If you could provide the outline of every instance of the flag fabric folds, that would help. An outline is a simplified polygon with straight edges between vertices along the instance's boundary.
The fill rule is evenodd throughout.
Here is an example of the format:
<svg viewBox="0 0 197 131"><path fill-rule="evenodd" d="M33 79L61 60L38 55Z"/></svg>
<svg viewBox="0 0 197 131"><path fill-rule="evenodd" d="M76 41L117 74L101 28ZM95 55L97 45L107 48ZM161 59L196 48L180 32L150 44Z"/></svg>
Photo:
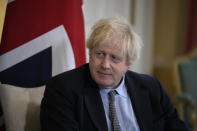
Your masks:
<svg viewBox="0 0 197 131"><path fill-rule="evenodd" d="M83 0L16 0L12 0L8 3L7 7L2 36L0 48L0 81L1 83L13 85L22 87L27 88L40 86L45 84L47 80L56 75L84 64L86 60L85 55L85 42L84 25L82 8Z"/></svg>
<svg viewBox="0 0 197 131"><path fill-rule="evenodd" d="M43 85L50 77L58 74L62 72L79 66L85 63L85 49L84 26L82 10L81 8L82 4L82 0L48 0L44 1L38 0L14 0L8 4L5 21L0 48L0 80L2 83L11 84L19 86L30 87Z"/></svg>

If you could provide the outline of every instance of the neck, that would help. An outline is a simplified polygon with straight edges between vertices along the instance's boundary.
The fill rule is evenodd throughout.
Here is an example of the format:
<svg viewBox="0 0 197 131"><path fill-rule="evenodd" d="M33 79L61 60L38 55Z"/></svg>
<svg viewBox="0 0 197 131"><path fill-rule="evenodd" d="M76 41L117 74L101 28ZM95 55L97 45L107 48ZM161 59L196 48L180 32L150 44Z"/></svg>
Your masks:
<svg viewBox="0 0 197 131"><path fill-rule="evenodd" d="M120 85L123 80L124 77L122 77L122 78L116 86L114 86L108 85L110 86L99 85L100 88L107 89L115 89Z"/></svg>

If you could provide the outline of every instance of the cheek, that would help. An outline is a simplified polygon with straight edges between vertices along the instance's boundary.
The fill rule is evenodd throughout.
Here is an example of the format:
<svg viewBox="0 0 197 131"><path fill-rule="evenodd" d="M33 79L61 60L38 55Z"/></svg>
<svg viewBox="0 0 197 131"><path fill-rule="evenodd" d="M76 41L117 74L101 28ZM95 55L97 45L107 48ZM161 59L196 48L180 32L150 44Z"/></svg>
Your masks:
<svg viewBox="0 0 197 131"><path fill-rule="evenodd" d="M93 66L95 67L99 65L99 63L100 63L98 59L92 56L93 57L90 57L89 63Z"/></svg>
<svg viewBox="0 0 197 131"><path fill-rule="evenodd" d="M121 77L125 74L128 69L128 67L121 68L119 67L115 69L114 68L114 73L117 74L117 77Z"/></svg>

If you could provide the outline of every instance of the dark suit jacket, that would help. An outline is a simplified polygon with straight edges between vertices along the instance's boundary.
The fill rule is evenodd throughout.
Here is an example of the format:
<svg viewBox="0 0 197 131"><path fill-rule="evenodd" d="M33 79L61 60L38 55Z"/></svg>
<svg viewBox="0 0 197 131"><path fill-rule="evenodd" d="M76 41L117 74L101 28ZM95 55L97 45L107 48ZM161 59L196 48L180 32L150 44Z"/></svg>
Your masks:
<svg viewBox="0 0 197 131"><path fill-rule="evenodd" d="M47 85L41 105L41 111L40 115L41 125L42 131L107 131L108 129L107 124L105 116L104 109L99 91L97 84L93 81L90 75L89 68L88 64L87 64L79 68L66 72L55 77L50 80ZM141 131L188 131L188 130L183 121L181 121L166 92L159 81L155 78L147 75L143 75L129 71L125 75L125 81L128 88L128 93L130 96L136 117Z"/></svg>

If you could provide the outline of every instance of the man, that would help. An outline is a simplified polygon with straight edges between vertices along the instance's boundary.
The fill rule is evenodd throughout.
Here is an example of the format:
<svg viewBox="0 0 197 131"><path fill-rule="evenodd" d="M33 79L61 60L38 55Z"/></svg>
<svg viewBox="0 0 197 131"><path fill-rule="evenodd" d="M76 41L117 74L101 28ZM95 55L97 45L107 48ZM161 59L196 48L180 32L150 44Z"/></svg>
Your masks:
<svg viewBox="0 0 197 131"><path fill-rule="evenodd" d="M173 106L165 90L156 78L146 75L136 73L128 70L132 64L139 55L140 51L140 45L139 38L127 23L117 18L110 18L106 19L99 20L93 27L93 30L87 42L87 46L89 50L89 57L90 55L89 63L78 68L59 75L53 78L48 82L41 105L41 112L40 116L41 120L41 127L43 131L111 131L187 131L189 130L184 123L179 117L177 111Z"/></svg>

